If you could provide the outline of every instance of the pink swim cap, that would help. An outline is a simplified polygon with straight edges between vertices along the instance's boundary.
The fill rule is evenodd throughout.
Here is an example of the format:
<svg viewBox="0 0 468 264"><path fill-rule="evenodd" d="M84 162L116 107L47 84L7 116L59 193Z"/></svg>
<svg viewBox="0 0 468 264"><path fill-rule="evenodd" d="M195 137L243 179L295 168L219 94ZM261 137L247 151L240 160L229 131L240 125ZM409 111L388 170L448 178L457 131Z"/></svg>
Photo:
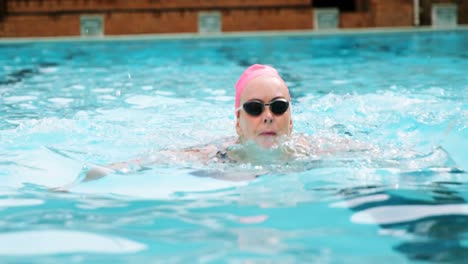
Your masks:
<svg viewBox="0 0 468 264"><path fill-rule="evenodd" d="M246 69L240 77L235 86L236 91L235 104L235 109L239 108L240 104L240 98L242 93L244 89L251 80L260 76L269 76L277 78L282 82L288 90L287 86L283 80L278 73L277 70L272 67L264 65L258 64L254 64ZM288 92L289 94L289 89Z"/></svg>

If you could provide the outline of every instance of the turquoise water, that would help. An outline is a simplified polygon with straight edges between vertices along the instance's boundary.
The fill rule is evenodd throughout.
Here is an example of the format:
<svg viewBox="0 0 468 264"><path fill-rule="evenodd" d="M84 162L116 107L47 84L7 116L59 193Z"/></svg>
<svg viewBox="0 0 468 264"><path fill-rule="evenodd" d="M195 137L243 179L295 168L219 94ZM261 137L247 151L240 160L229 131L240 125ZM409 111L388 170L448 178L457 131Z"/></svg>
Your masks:
<svg viewBox="0 0 468 264"><path fill-rule="evenodd" d="M461 262L468 256L467 145L468 31L454 31L328 36L241 37L222 39L47 42L0 44L0 262L77 263L160 263L380 263ZM291 167L248 164L231 165L184 163L176 159L127 174L115 173L93 181L75 181L90 166L152 155L163 149L181 149L234 137L233 85L244 69L252 63L272 64L279 70L291 90L295 133L327 138L347 138L374 146L377 152L349 153L345 155L324 155L301 161ZM232 181L210 176L226 173L245 173L263 171L263 175L253 180ZM53 192L52 188L73 184L67 192Z"/></svg>

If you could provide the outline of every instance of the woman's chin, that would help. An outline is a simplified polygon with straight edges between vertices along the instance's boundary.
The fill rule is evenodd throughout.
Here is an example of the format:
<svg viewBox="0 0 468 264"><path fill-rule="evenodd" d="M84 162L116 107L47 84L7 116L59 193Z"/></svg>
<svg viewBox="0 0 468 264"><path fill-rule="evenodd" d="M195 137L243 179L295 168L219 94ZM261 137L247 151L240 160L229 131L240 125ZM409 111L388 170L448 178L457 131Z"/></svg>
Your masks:
<svg viewBox="0 0 468 264"><path fill-rule="evenodd" d="M278 140L276 136L262 136L258 138L254 141L256 142L258 146L268 149L275 148L278 146Z"/></svg>

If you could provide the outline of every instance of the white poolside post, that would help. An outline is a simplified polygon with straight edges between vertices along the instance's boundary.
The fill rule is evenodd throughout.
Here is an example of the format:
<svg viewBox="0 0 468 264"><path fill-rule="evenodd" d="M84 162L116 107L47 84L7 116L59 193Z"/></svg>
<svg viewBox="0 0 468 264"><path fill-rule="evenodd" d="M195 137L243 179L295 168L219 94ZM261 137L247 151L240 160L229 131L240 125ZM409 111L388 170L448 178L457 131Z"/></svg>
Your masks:
<svg viewBox="0 0 468 264"><path fill-rule="evenodd" d="M456 27L458 23L457 21L458 17L457 10L458 12L457 6L456 4L448 3L442 3L440 4L432 4L432 10L431 14L432 24L433 27Z"/></svg>
<svg viewBox="0 0 468 264"><path fill-rule="evenodd" d="M81 36L96 37L103 36L104 34L104 30L103 15L81 15L80 18L80 30Z"/></svg>
<svg viewBox="0 0 468 264"><path fill-rule="evenodd" d="M203 34L206 33L220 33L222 28L221 16L221 12L219 11L208 11L206 12L199 12L198 15L198 32Z"/></svg>
<svg viewBox="0 0 468 264"><path fill-rule="evenodd" d="M420 5L419 7L420 1L418 0L413 0L413 4L414 18L414 24L415 26L419 26L420 24Z"/></svg>
<svg viewBox="0 0 468 264"><path fill-rule="evenodd" d="M314 11L314 29L319 30L324 30L337 29L339 25L339 10L336 8L315 8Z"/></svg>

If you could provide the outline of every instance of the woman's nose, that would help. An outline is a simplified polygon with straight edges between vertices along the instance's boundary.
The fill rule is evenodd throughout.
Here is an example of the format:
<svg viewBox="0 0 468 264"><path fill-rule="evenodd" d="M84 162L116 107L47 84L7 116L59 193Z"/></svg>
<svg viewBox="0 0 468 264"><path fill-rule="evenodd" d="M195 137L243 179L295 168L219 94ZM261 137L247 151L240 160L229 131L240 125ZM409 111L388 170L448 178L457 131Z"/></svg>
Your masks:
<svg viewBox="0 0 468 264"><path fill-rule="evenodd" d="M270 124L274 121L273 120L272 118L266 118L268 117L264 118L264 123L266 124Z"/></svg>
<svg viewBox="0 0 468 264"><path fill-rule="evenodd" d="M273 121L273 117L271 112L268 107L268 109L265 109L264 113L263 122L266 124L271 124Z"/></svg>

